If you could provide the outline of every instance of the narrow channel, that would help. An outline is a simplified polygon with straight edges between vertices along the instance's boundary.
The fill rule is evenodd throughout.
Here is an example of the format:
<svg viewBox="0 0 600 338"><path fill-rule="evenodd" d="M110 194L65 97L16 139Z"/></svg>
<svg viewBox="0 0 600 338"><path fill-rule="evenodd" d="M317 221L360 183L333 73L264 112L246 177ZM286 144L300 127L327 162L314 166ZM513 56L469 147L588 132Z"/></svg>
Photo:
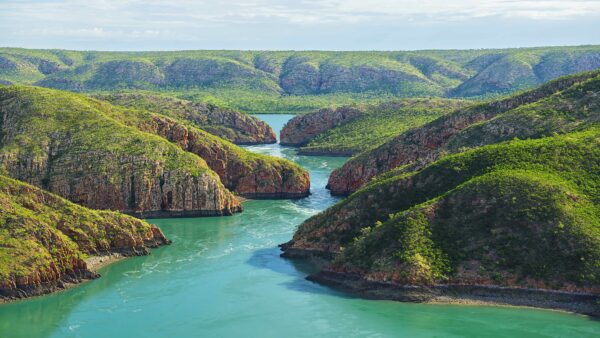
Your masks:
<svg viewBox="0 0 600 338"><path fill-rule="evenodd" d="M484 306L411 304L359 299L313 283L303 279L311 270L310 266L280 258L277 245L290 239L295 229L303 220L337 202L324 188L330 171L344 163L345 158L297 156L294 149L273 145L245 147L250 150L290 159L309 169L311 177L311 197L299 200L252 200L244 203L245 212L229 217L149 220L162 229L174 244L153 251L150 256L131 258L101 269L102 278L56 294L0 306L0 337L253 337L456 337L460 336L487 337L600 337L600 323L583 316L551 311L516 308ZM257 115L279 131L291 115Z"/></svg>

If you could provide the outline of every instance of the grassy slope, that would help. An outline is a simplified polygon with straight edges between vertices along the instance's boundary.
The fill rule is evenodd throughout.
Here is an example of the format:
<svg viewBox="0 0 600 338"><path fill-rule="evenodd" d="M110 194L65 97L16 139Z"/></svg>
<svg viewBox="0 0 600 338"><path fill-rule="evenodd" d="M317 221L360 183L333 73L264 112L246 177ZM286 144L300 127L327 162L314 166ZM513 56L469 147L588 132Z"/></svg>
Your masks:
<svg viewBox="0 0 600 338"><path fill-rule="evenodd" d="M0 48L0 80L29 84L39 81L43 85L70 90L101 91L123 89L134 90L138 89L157 90L177 96L216 103L247 111L306 111L320 107L368 100L372 103L397 97L432 96L482 96L499 95L530 87L558 76L596 68L600 65L600 49L596 46L582 46L487 50L463 50L399 52L316 52L213 51L145 52L81 52L58 50L32 50L9 48Z"/></svg>
<svg viewBox="0 0 600 338"><path fill-rule="evenodd" d="M157 136L141 132L113 118L123 111L81 95L39 87L9 86L0 89L0 98L8 114L12 107L19 113L12 116L6 123L18 122L11 131L11 143L2 144L2 155L7 159L28 156L42 157L47 156L48 148L52 146L50 135L59 135L70 138L69 152L110 153L123 156L143 156L150 161L162 163L166 169L187 171L191 176L210 171L204 161L196 156L184 152ZM96 167L97 170L111 174L108 168Z"/></svg>
<svg viewBox="0 0 600 338"><path fill-rule="evenodd" d="M115 105L155 112L172 118L194 122L201 129L237 144L275 142L275 138L268 126L256 118L250 115L211 104L196 103L167 96L139 92L137 93L116 93L96 95L97 98L108 101Z"/></svg>
<svg viewBox="0 0 600 338"><path fill-rule="evenodd" d="M534 140L514 141L498 145L486 146L444 158L417 172L402 174L377 180L300 226L293 240L296 247L336 252L345 247L336 263L338 269L358 271L375 279L395 280L404 283L417 284L467 280L494 284L557 287L568 287L569 283L596 287L600 281L600 127L595 127L587 131Z"/></svg>
<svg viewBox="0 0 600 338"><path fill-rule="evenodd" d="M266 183L271 179L270 175L286 176L288 180L302 182L307 172L296 163L289 160L248 151L228 141L197 128L194 123L181 119L176 115L171 114L166 120L187 128L189 134L197 135L194 139L196 143L191 148L209 149L211 154L214 158L206 158L207 165L215 164L214 170L219 171L218 166L230 167L242 172L233 173L227 170L221 174L221 179L228 188L235 190L236 186L228 184L227 176L239 175L253 177L258 176ZM126 125L150 132L148 125L154 116L162 116L146 110L118 108L100 100L90 99L95 104L102 107L114 119ZM189 149L193 153L193 149Z"/></svg>
<svg viewBox="0 0 600 338"><path fill-rule="evenodd" d="M328 130L320 134L305 146L301 147L301 151L307 153L326 153L330 152L337 153L356 153L372 149L384 143L393 137L409 129L422 125L451 111L472 103L468 101L437 99L432 98L428 99L408 99L383 103L375 105L363 105L359 107L363 112L362 116L340 126Z"/></svg>
<svg viewBox="0 0 600 338"><path fill-rule="evenodd" d="M214 187L223 199L223 203L233 203L234 199L221 183L217 174L211 170L203 159L185 151L161 137L141 131L118 120L126 110L77 94L38 87L8 86L0 89L1 110L4 118L5 133L0 151L0 172L50 190L61 189L60 195L75 197L74 185L81 189L91 189L81 180L91 178L95 184L107 188L106 194L117 194L109 196L98 194L91 197L87 192L86 199L78 202L91 203L97 208L113 208L130 211L161 207L151 194L161 194L154 188L163 175L172 184L179 182L205 182ZM131 196L125 199L135 187L127 188L128 181L139 180L135 192L145 195L138 198ZM142 185L146 190L140 192Z"/></svg>
<svg viewBox="0 0 600 338"><path fill-rule="evenodd" d="M460 109L421 126L404 132L371 151L361 153L351 159L342 167L333 172L330 178L330 183L334 180L334 189L353 190L351 186L341 187L346 182L352 182L352 185L368 181L370 178L395 168L413 164L424 165L449 153L454 153L478 146L497 143L515 138L537 138L577 130L600 121L600 107L598 103L597 96L600 91L600 71L591 71L563 77L549 82L535 89L523 92L501 99L473 105L464 109ZM355 176L358 171L361 175Z"/></svg>
<svg viewBox="0 0 600 338"><path fill-rule="evenodd" d="M165 243L160 230L144 221L114 212L91 210L74 204L55 195L45 192L40 189L0 175L0 284L1 288L27 287L37 283L50 282L76 270L84 270L86 267L82 260L88 256L113 252L128 254L141 254L146 252L146 247Z"/></svg>

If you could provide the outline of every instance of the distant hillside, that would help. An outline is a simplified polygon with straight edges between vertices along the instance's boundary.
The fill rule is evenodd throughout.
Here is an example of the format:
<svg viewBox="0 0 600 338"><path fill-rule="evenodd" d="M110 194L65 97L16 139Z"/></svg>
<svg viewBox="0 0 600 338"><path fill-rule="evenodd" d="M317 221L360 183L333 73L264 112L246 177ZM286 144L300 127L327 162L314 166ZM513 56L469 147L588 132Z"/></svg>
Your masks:
<svg viewBox="0 0 600 338"><path fill-rule="evenodd" d="M600 94L600 71L592 71L564 77L550 82L538 88L503 99L475 105L441 117L420 127L409 130L388 141L377 148L357 155L331 174L328 187L336 194L348 194L358 189L374 177L393 169L411 165L413 169L422 167L449 153L454 153L478 146L497 143L515 138L538 138L554 134L578 130L600 121L600 104L598 98Z"/></svg>
<svg viewBox="0 0 600 338"><path fill-rule="evenodd" d="M303 111L335 104L403 97L481 97L501 95L532 87L557 77L600 67L600 46L580 46L486 50L448 50L381 52L365 52L219 51L141 52L84 52L60 50L33 50L9 48L0 48L0 80L4 83L31 84L74 91L156 90L172 93L183 98L215 102L248 111Z"/></svg>
<svg viewBox="0 0 600 338"><path fill-rule="evenodd" d="M371 105L358 104L333 108L325 108L311 113L299 115L288 121L281 131L281 145L300 146L299 153L310 155L318 154L331 155L344 155L349 156L378 146L404 131L422 125L456 109L473 104L472 101L449 99L425 98L423 99L402 99Z"/></svg>
<svg viewBox="0 0 600 338"><path fill-rule="evenodd" d="M145 93L116 93L95 95L97 98L108 101L116 105L156 112L174 118L191 122L198 127L212 134L236 144L256 144L273 143L277 141L275 133L268 124L251 115L209 104L195 103L185 100Z"/></svg>

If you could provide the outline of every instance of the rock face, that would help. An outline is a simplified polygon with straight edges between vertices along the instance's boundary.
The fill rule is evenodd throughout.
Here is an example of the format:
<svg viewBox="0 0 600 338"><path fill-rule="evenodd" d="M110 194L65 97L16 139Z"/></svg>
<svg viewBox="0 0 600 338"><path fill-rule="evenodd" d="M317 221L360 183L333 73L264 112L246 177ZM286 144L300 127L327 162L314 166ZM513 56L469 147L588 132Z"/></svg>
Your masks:
<svg viewBox="0 0 600 338"><path fill-rule="evenodd" d="M236 144L267 144L276 142L276 135L270 126L257 118L247 114L209 104L197 103L164 96L138 93L121 93L117 94L108 94L96 95L96 97L124 107L142 109L177 119L189 121L206 131Z"/></svg>
<svg viewBox="0 0 600 338"><path fill-rule="evenodd" d="M158 115L152 115L150 119L145 120L139 127L143 130L159 135L175 143L183 149L206 159L208 166L219 175L223 184L229 189L245 197L252 198L299 198L308 196L310 188L310 178L306 171L294 163L283 159L278 159L251 153L238 149L234 146L194 127L188 127L172 119Z"/></svg>
<svg viewBox="0 0 600 338"><path fill-rule="evenodd" d="M285 257L318 259L325 271L312 279L343 287L354 288L363 295L370 290L377 294L377 282L398 290L380 295L384 298L406 300L407 293L401 290L413 287L415 296L428 288L454 288L465 291L469 286L483 287L494 294L494 287L553 290L589 294L585 301L588 306L600 296L600 241L597 235L597 225L600 221L600 194L599 187L600 131L597 124L582 131L533 140L516 140L496 145L483 146L466 152L445 157L417 171L409 171L375 180L346 199L301 224L290 242L282 246ZM461 297L475 299L467 292L461 292ZM597 302L591 313L600 314ZM425 294L423 300L431 299L436 294ZM548 306L542 303L533 306Z"/></svg>
<svg viewBox="0 0 600 338"><path fill-rule="evenodd" d="M348 122L364 113L358 108L349 106L345 106L335 109L326 108L312 113L297 116L288 121L281 131L281 136L280 144L287 146L301 146L306 144L318 135L327 130Z"/></svg>
<svg viewBox="0 0 600 338"><path fill-rule="evenodd" d="M589 72L563 78L551 82L536 89L505 99L473 106L442 117L423 126L407 131L370 152L364 153L351 159L342 167L333 171L329 179L328 187L334 195L345 195L351 193L367 183L373 178L390 170L408 165L421 167L436 160L443 154L457 152L465 148L494 143L515 138L533 138L578 129L583 124L592 123L599 120L599 110L596 97L598 90L598 72ZM587 91L582 96L581 91Z"/></svg>
<svg viewBox="0 0 600 338"><path fill-rule="evenodd" d="M74 204L64 199L33 186L0 175L0 248L0 259L3 263L0 269L0 299L7 300L38 295L62 289L68 284L99 277L97 273L90 270L84 260L87 255L103 255L116 253L126 256L144 255L149 253L149 249L170 243L158 228L145 222L132 217L108 211L94 211Z"/></svg>
<svg viewBox="0 0 600 338"><path fill-rule="evenodd" d="M119 109L75 94L39 88L14 86L0 89L0 115L1 127L0 170L13 177L43 188L84 206L96 209L108 209L121 211L144 217L181 216L228 215L242 210L239 202L221 183L218 176L209 168L204 160L195 155L186 152L164 139L128 126L110 117Z"/></svg>
<svg viewBox="0 0 600 338"><path fill-rule="evenodd" d="M288 122L282 131L282 145L300 146L297 153L305 155L349 156L375 148L406 130L420 126L452 111L472 105L471 101L449 99L427 98L406 98L374 104L344 106L334 109L323 109L304 115L297 116Z"/></svg>

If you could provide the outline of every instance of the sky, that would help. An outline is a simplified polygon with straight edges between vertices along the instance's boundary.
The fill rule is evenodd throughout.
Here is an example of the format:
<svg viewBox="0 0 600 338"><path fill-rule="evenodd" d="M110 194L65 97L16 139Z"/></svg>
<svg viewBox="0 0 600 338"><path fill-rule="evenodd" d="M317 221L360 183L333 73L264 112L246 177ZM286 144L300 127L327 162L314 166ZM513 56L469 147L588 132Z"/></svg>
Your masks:
<svg viewBox="0 0 600 338"><path fill-rule="evenodd" d="M143 0L0 0L0 46L35 48L56 48L86 50L163 50L218 49L291 50L384 50L461 49L600 44L600 0L416 0L175 0L167 1Z"/></svg>

